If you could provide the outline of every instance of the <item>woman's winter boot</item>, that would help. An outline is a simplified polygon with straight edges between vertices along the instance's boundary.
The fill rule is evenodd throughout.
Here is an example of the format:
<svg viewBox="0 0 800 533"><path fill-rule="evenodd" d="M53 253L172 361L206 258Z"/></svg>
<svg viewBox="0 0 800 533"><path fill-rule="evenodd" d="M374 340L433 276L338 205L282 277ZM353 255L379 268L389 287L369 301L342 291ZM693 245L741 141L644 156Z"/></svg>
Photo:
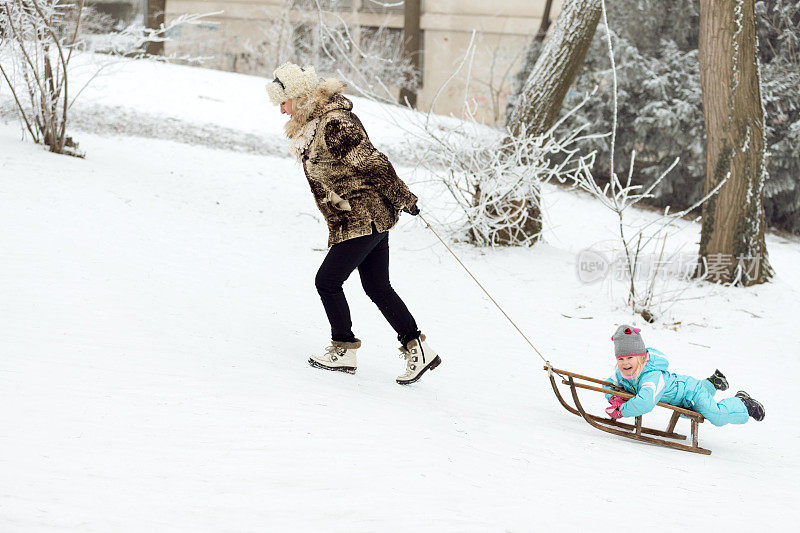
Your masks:
<svg viewBox="0 0 800 533"><path fill-rule="evenodd" d="M326 348L324 354L310 357L308 361L312 367L335 371L339 371L354 374L357 366L356 357L356 351L361 345L361 341L357 339L355 342L348 342L332 341L331 345Z"/></svg>
<svg viewBox="0 0 800 533"><path fill-rule="evenodd" d="M406 361L406 372L396 379L397 383L405 385L416 382L427 370L436 368L441 362L441 358L437 354L427 343L423 334L418 339L413 339L400 349L402 356Z"/></svg>

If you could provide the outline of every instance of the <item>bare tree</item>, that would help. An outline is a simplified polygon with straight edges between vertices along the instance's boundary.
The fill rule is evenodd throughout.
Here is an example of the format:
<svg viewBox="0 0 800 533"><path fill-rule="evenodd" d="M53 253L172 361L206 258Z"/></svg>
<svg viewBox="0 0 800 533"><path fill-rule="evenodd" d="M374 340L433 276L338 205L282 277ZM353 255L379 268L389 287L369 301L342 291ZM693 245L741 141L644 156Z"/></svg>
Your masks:
<svg viewBox="0 0 800 533"><path fill-rule="evenodd" d="M60 0L10 0L3 2L0 8L0 32L4 37L0 46L0 55L7 61L0 61L0 73L9 86L23 123L35 142L45 144L52 152L81 155L72 139L66 135L67 117L69 102L68 66L72 57L81 22L85 0L73 4Z"/></svg>
<svg viewBox="0 0 800 533"><path fill-rule="evenodd" d="M387 103L397 103L397 97L390 87L416 89L419 79L419 75L410 58L403 55L403 41L384 25L374 31L356 27L352 28L344 18L336 12L324 9L325 2L310 0L316 8L315 18L303 25L310 37L302 40L304 50L295 50L295 61L313 64L318 71L334 73L361 95ZM371 2L386 7L394 7L393 3Z"/></svg>
<svg viewBox="0 0 800 533"><path fill-rule="evenodd" d="M768 258L764 234L764 213L762 196L766 177L764 127L764 116L757 49L754 6L754 0L700 0L700 21L699 57L703 105L707 138L705 191L711 190L727 178L727 182L703 208L703 222L700 245L700 254L707 268L722 281L738 284L748 285L766 282L773 274Z"/></svg>
<svg viewBox="0 0 800 533"><path fill-rule="evenodd" d="M550 16L552 5L552 0L546 0L546 2L540 24L539 28L535 37L535 42L544 42L547 33L552 22Z"/></svg>
<svg viewBox="0 0 800 533"><path fill-rule="evenodd" d="M147 22L146 27L152 30L158 31L159 29L164 27L166 7L166 0L147 0L147 7L146 18ZM155 40L147 43L147 53L151 55L164 55L164 42L161 40Z"/></svg>
<svg viewBox="0 0 800 533"><path fill-rule="evenodd" d="M492 44L486 44L485 38L477 52L490 59L488 71L473 72L471 82L483 88L483 94L474 98L474 109L467 107L466 112L470 115L475 115L478 111L479 103L487 106L488 110L483 117L488 124L501 125L505 119L506 111L505 103L514 89L515 70L519 68L519 62L526 52L525 48L503 45L502 40Z"/></svg>
<svg viewBox="0 0 800 533"><path fill-rule="evenodd" d="M448 222L463 239L478 246L531 246L539 240L540 231L531 231L529 214L532 198L539 199L532 192L548 181L578 182L578 174L588 171L594 160L595 153L581 154L577 147L585 138L582 127L563 134L527 135L524 130L518 135L480 123L472 113L465 113L461 120L440 118L432 121L434 105L450 81L463 72L467 72L467 85L463 94L463 107L469 107L469 82L477 32L473 31L471 40L460 63L438 90L427 114L396 113L396 107L383 106L388 118L403 133L407 146L405 152L415 159L417 167L436 177L452 196L454 209L448 211L452 219Z"/></svg>
<svg viewBox="0 0 800 533"><path fill-rule="evenodd" d="M555 122L568 89L573 82L593 38L602 10L602 0L566 0L562 5L551 36L534 62L534 54L530 52L522 71L527 74L509 103L510 110L507 114L506 126L512 136L517 137L521 134L539 136L549 131ZM539 189L534 185L530 190L530 198L518 205L505 206L494 205L504 211L510 210L518 214L525 234L538 237L542 230ZM542 45L535 37L531 43L531 52ZM549 11L544 14L545 19L549 18Z"/></svg>
<svg viewBox="0 0 800 533"><path fill-rule="evenodd" d="M549 129L555 121L567 91L573 82L590 45L601 15L601 0L566 0L562 6L551 36L546 42L535 64L523 67L528 74L524 82L520 87L507 123L509 128L516 134L524 126L529 135L538 135Z"/></svg>
<svg viewBox="0 0 800 533"><path fill-rule="evenodd" d="M421 30L420 26L421 12L421 0L405 0L404 4L404 56L410 61L417 76L419 76L420 59L421 49ZM400 92L400 97L399 101L401 105L408 105L413 108L416 107L417 97L416 87L403 87Z"/></svg>

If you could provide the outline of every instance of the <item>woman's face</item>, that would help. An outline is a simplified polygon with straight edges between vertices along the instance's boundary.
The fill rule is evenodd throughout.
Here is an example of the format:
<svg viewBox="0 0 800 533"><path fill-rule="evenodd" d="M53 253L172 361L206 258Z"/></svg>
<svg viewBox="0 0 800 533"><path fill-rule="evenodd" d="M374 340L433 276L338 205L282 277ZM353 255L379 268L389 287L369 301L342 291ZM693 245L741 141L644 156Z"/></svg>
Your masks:
<svg viewBox="0 0 800 533"><path fill-rule="evenodd" d="M293 115L293 107L292 105L293 103L291 98L280 104L280 109L282 114L287 114L291 116Z"/></svg>

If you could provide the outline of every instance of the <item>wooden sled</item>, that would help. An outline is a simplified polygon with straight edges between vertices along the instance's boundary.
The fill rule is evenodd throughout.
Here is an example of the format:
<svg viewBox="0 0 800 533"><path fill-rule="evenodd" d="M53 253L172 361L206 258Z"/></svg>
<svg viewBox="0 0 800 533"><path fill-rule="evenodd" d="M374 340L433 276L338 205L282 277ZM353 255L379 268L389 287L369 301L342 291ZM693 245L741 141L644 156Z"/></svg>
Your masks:
<svg viewBox="0 0 800 533"><path fill-rule="evenodd" d="M674 411L665 431L642 426L642 416L635 417L635 425L621 422L615 419L599 417L586 413L581 404L578 396L577 389L589 390L608 394L613 388L613 394L625 398L631 398L635 396L610 384L609 382L554 368L549 363L543 368L548 372L552 387L558 400L565 409L574 414L580 416L592 426L600 430L627 438L657 445L695 453L710 455L710 450L699 447L698 442L698 425L704 421L703 415L694 411L659 402L657 405ZM686 436L674 432L678 419L682 415L689 419L691 423L692 446L665 439L686 440ZM569 386L575 407L568 404L561 395L555 379L556 374L562 378L562 383ZM602 388L581 382L586 382L601 385L608 388Z"/></svg>

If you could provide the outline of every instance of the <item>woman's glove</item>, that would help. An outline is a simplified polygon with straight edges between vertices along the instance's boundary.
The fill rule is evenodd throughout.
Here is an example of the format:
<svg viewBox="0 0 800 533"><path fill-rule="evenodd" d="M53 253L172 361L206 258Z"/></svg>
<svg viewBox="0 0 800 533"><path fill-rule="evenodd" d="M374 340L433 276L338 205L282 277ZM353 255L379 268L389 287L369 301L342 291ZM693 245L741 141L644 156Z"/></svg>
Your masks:
<svg viewBox="0 0 800 533"><path fill-rule="evenodd" d="M403 207L403 209L402 210L414 216L418 215L420 211L415 201L415 203L413 206L409 207Z"/></svg>
<svg viewBox="0 0 800 533"><path fill-rule="evenodd" d="M611 405L605 409L606 412L611 418L616 419L622 418L620 408L628 399L617 396L613 396L608 400Z"/></svg>

